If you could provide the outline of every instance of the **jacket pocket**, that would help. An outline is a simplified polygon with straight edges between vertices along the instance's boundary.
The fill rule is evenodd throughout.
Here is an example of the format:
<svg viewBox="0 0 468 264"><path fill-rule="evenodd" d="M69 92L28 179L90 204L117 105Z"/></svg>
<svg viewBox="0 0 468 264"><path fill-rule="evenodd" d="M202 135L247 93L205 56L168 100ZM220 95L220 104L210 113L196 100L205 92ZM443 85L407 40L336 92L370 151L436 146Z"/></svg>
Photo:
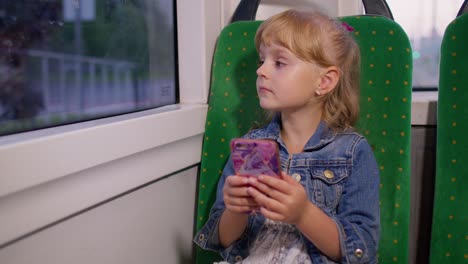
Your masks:
<svg viewBox="0 0 468 264"><path fill-rule="evenodd" d="M310 197L316 205L332 215L336 213L336 208L340 200L343 189L344 181L349 175L348 168L345 166L314 166L309 170L310 174L309 181L307 184L309 189L309 195Z"/></svg>

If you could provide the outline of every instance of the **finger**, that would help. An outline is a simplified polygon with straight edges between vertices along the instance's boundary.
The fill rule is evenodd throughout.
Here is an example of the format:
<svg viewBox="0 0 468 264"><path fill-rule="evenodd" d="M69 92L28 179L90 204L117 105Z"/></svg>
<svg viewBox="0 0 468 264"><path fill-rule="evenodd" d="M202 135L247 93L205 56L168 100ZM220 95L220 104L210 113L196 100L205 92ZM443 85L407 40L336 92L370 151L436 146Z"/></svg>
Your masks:
<svg viewBox="0 0 468 264"><path fill-rule="evenodd" d="M295 179L291 176L284 172L283 171L281 175L281 179L282 179L288 182L293 184L297 183L296 179Z"/></svg>
<svg viewBox="0 0 468 264"><path fill-rule="evenodd" d="M287 181L280 178L270 176L266 175L260 175L257 177L258 181L268 186L273 189L285 194L290 194L291 192L291 183Z"/></svg>
<svg viewBox="0 0 468 264"><path fill-rule="evenodd" d="M252 187L248 187L248 192L259 206L268 208L269 210L276 211L276 212L280 211L283 206L282 205L279 201L269 197L268 196Z"/></svg>
<svg viewBox="0 0 468 264"><path fill-rule="evenodd" d="M252 198L255 202L261 206L261 203L258 201L265 201L265 198L268 198L265 194L261 192L254 187L248 187L247 190L248 193Z"/></svg>
<svg viewBox="0 0 468 264"><path fill-rule="evenodd" d="M225 185L226 184L227 184L232 187L236 187L245 186L248 182L248 178L246 177L236 175L232 175L227 177Z"/></svg>
<svg viewBox="0 0 468 264"><path fill-rule="evenodd" d="M253 208L248 206L226 206L226 209L232 211L232 212L241 213L249 213L253 211Z"/></svg>
<svg viewBox="0 0 468 264"><path fill-rule="evenodd" d="M228 197L225 197L224 201L226 205L239 206L257 206L257 202L252 198L246 198L232 197L226 196Z"/></svg>
<svg viewBox="0 0 468 264"><path fill-rule="evenodd" d="M261 207L260 209L260 213L265 217L272 220L277 221L284 221L286 218L282 215L276 212L270 210L264 207Z"/></svg>
<svg viewBox="0 0 468 264"><path fill-rule="evenodd" d="M224 193L224 194L233 197L249 197L249 195L247 192L247 186L241 187L233 187L229 186L223 189Z"/></svg>
<svg viewBox="0 0 468 264"><path fill-rule="evenodd" d="M261 192L269 197L270 197L276 200L280 200L284 198L285 195L279 191L275 189L274 188L273 186L271 187L255 179L249 179L249 182L251 186L253 186Z"/></svg>

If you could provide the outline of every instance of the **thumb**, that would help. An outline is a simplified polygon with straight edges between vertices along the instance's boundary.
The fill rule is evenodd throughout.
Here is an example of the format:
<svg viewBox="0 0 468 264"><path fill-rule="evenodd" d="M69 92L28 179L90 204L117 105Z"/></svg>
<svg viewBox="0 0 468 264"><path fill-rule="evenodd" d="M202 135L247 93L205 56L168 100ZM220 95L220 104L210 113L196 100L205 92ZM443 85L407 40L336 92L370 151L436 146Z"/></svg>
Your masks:
<svg viewBox="0 0 468 264"><path fill-rule="evenodd" d="M287 182L293 182L294 180L295 179L291 179L293 178L285 172L281 172L281 179L285 180Z"/></svg>

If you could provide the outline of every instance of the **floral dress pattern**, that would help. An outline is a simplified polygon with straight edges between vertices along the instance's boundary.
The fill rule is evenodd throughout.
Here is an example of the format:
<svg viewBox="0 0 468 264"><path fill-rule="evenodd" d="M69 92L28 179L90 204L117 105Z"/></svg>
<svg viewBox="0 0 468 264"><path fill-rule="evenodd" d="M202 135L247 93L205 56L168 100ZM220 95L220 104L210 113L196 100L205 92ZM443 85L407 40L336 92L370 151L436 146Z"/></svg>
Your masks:
<svg viewBox="0 0 468 264"><path fill-rule="evenodd" d="M251 247L249 256L236 264L280 264L284 263L293 264L312 264L298 229L293 225L281 222L278 222L267 219L263 228ZM228 263L226 262L218 262L218 264Z"/></svg>

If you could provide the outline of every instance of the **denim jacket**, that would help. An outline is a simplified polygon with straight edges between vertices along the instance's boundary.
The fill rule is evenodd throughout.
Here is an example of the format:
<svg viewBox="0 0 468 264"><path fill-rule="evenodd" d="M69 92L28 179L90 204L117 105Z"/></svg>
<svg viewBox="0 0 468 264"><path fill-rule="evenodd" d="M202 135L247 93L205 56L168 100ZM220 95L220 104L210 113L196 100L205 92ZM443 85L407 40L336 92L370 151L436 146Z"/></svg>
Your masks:
<svg viewBox="0 0 468 264"><path fill-rule="evenodd" d="M377 263L377 251L380 232L379 187L379 173L377 164L370 146L365 138L353 131L335 133L327 128L326 124L322 121L314 134L306 144L302 153L289 155L285 145L280 136L280 118L275 118L270 124L263 128L251 131L243 137L257 139L271 139L276 141L279 146L282 170L286 172L302 184L306 190L309 200L326 213L337 225L342 256L340 263ZM224 259L231 263L238 262L249 255L249 248L264 225L265 219L261 214L250 214L246 229L239 239L227 248L223 248L220 244L218 234L218 225L225 206L223 199L223 188L226 177L234 174L232 162L229 158L218 184L216 200L210 212L210 216L206 223L196 235L193 241L202 248L219 252ZM306 237L301 235L313 264L334 262L319 251Z"/></svg>

